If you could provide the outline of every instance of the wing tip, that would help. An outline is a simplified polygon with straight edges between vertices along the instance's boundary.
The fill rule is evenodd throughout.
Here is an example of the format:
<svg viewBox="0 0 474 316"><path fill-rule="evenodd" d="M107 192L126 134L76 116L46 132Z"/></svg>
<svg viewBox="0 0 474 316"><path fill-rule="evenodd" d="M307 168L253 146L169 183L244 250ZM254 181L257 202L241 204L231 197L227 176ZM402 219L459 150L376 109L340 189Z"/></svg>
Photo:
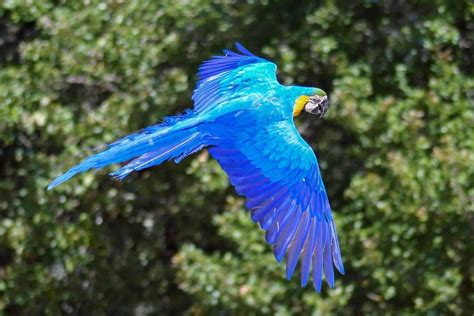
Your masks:
<svg viewBox="0 0 474 316"><path fill-rule="evenodd" d="M283 253L279 252L276 252L275 250L274 255L274 256L277 262L280 263L281 263L284 257L284 251Z"/></svg>
<svg viewBox="0 0 474 316"><path fill-rule="evenodd" d="M245 55L250 56L256 57L255 56L257 55L255 55L243 46L239 41L235 42L235 46L239 52L240 52Z"/></svg>
<svg viewBox="0 0 474 316"><path fill-rule="evenodd" d="M342 263L342 262L340 263L335 265L336 267L336 268L341 275L345 275L346 273L345 269Z"/></svg>
<svg viewBox="0 0 474 316"><path fill-rule="evenodd" d="M303 277L305 278L301 278L300 282L301 288L305 288L307 285L309 278L307 277Z"/></svg>
<svg viewBox="0 0 474 316"><path fill-rule="evenodd" d="M322 285L322 279L320 280L315 284L314 285L314 289L318 294L321 293Z"/></svg>

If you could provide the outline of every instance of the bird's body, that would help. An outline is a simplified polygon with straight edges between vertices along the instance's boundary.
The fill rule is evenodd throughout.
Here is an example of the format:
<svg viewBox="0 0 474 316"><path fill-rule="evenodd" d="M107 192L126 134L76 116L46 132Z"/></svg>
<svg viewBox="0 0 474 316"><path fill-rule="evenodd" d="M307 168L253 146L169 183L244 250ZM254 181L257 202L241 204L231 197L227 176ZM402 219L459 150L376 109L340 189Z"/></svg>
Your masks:
<svg viewBox="0 0 474 316"><path fill-rule="evenodd" d="M177 162L194 152L207 148L228 175L237 192L247 198L246 206L251 211L252 219L266 231L266 240L274 249L276 260L281 261L287 254L287 277L291 278L297 263L301 257L301 284L306 286L311 269L315 288L320 291L323 271L330 286L334 284L333 263L340 272L344 273L336 232L325 188L321 178L315 154L298 133L292 118L304 109L313 113L324 114L327 107L327 99L323 91L316 88L280 85L276 79L276 65L256 56L238 44L240 54L225 50L225 56L217 56L201 65L199 72L200 80L193 95L194 108L184 114L166 119L164 123L148 127L137 133L125 137L109 145L106 150L88 158L53 181L48 188L53 188L78 173L116 163L129 162L124 166L110 175L121 180L132 172L158 165L165 161L173 159Z"/></svg>

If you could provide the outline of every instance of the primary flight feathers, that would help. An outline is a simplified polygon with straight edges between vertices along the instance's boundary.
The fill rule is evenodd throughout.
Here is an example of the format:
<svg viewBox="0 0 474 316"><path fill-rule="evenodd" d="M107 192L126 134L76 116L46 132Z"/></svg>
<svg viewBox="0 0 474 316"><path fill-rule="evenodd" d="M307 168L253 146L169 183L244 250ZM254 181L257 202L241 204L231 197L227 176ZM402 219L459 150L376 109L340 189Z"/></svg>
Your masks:
<svg viewBox="0 0 474 316"><path fill-rule="evenodd" d="M105 150L89 157L51 182L47 189L51 189L79 173L117 163L127 163L110 175L121 180L132 172L158 165L169 160L180 161L185 157L204 148L216 159L227 174L237 193L244 196L253 221L258 223L265 232L266 241L273 247L275 256L279 263L286 255L286 275L290 280L300 260L301 285L305 287L311 275L315 290L320 291L324 274L330 287L334 287L334 265L340 273L344 273L337 235L326 191L321 176L316 156L308 144L302 139L293 122L293 116L301 113L301 100L318 100L310 105L312 114L315 106L324 105L318 113L324 113L327 108L327 98L324 92L318 88L280 85L276 78L276 65L253 54L237 43L238 52L224 50L224 56L215 56L201 65L198 72L199 80L193 95L194 109L180 115L167 118L164 123L151 126L131 135L126 136L107 146Z"/></svg>

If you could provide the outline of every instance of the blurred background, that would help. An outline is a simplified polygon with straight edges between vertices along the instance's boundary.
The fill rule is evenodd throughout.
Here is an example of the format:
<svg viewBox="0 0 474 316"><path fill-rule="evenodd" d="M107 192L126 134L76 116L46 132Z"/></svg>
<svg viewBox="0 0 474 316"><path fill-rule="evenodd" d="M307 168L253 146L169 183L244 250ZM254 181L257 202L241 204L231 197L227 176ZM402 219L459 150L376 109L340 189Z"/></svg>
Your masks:
<svg viewBox="0 0 474 316"><path fill-rule="evenodd" d="M474 300L474 6L471 0L252 1L169 0L113 1L4 0L0 2L0 310L2 315L232 315L295 315L362 314L385 315L472 315ZM178 165L171 163L131 175L123 184L108 178L106 170L81 175L48 193L45 188L51 180L102 145L193 105L190 100L199 63L229 47L238 40L255 53L278 63L281 82L317 86L329 92L331 107L325 120L303 115L297 119L297 126L318 155L335 216L347 274L337 277L336 287L316 294L312 288L300 289L298 278L286 282L283 265L277 265L261 231L251 220L222 170L205 151L194 155Z"/></svg>

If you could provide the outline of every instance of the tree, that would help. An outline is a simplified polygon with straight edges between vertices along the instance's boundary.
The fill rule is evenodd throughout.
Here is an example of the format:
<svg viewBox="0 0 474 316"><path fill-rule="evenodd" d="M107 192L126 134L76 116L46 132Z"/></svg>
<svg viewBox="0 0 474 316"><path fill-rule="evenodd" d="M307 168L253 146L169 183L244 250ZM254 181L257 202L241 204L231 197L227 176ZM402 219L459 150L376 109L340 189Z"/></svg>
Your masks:
<svg viewBox="0 0 474 316"><path fill-rule="evenodd" d="M136 315L189 313L194 314L290 314L367 313L466 314L473 309L474 152L473 5L470 1L368 1L353 3L331 0L313 2L273 1L254 2L172 1L30 1L14 0L0 3L0 197L0 306L4 314L87 314ZM238 40L255 52L279 63L279 76L283 82L316 85L328 91L332 105L327 119L298 118L298 126L317 153L335 213L347 274L337 278L336 288L317 295L311 288L301 289L296 281L285 281L283 265L276 265L259 229L253 224L219 166L204 151L178 165L172 163L133 175L123 183L111 181L103 171L80 176L51 192L44 190L49 181L97 147L191 105L190 98L198 63Z"/></svg>

